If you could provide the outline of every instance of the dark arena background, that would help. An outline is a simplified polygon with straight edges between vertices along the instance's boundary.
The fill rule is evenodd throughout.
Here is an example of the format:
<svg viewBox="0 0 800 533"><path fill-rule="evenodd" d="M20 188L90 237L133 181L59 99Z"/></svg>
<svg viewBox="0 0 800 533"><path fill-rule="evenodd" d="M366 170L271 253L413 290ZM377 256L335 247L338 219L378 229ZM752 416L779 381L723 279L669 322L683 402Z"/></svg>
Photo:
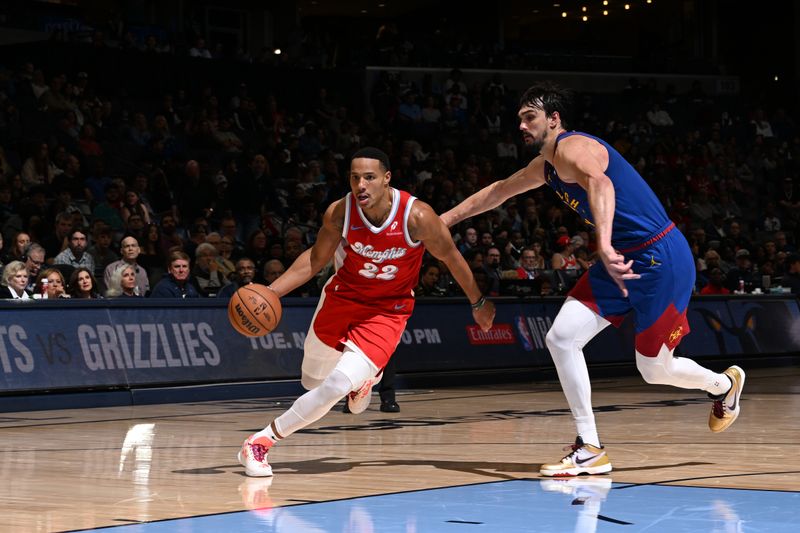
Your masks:
<svg viewBox="0 0 800 533"><path fill-rule="evenodd" d="M800 327L800 139L798 97L800 34L797 0L756 6L717 1L628 0L458 2L406 0L179 0L32 0L0 2L0 306L0 531L85 531L452 532L491 531L795 531L800 520L800 461L797 457ZM243 440L288 409L304 391L300 382L303 348L330 266L284 298L279 328L263 337L243 337L228 323L227 300L243 282L271 283L316 242L327 206L350 192L350 158L362 146L378 147L390 156L392 186L409 191L441 215L475 192L516 172L535 156L519 134L519 97L531 84L550 80L573 91L570 128L598 136L620 152L648 183L692 249L696 282L687 313L690 330L676 351L719 373L736 363L747 372L739 419L723 434L708 431L710 400L703 391L647 384L636 370L633 316L599 334L584 351L592 382L594 414L615 470L602 476L542 477L538 468L563 456L574 435L574 423L545 340L569 290L598 257L594 229L547 187L531 190L450 228L454 242L497 312L491 331L476 327L466 299L443 263L426 254L410 320L370 407L360 415L343 412L346 401L269 452L274 477L248 477L236 458ZM177 251L188 256L188 283L176 283L169 262ZM27 300L15 287L27 278Z"/></svg>

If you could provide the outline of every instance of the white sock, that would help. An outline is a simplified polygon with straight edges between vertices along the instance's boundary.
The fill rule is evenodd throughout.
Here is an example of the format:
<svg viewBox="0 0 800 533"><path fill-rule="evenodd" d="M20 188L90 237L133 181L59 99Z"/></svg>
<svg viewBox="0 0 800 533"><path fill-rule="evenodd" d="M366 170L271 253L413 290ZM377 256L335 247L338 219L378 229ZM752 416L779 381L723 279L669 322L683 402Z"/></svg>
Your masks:
<svg viewBox="0 0 800 533"><path fill-rule="evenodd" d="M276 433L273 427L275 420L263 429L255 434L255 438L266 437L274 443L281 439Z"/></svg>
<svg viewBox="0 0 800 533"><path fill-rule="evenodd" d="M599 437L596 429L585 430L581 430L579 426L578 433L585 444L590 444L594 446L599 448L601 447Z"/></svg>

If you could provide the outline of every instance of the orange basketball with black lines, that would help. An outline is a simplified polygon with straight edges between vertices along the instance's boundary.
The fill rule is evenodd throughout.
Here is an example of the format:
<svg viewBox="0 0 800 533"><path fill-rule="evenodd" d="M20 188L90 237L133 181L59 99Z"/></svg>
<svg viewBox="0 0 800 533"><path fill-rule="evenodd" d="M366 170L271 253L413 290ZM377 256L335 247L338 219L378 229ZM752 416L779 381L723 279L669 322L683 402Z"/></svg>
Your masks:
<svg viewBox="0 0 800 533"><path fill-rule="evenodd" d="M282 307L279 298L275 292L263 285L252 283L241 287L233 294L228 305L228 317L231 324L239 333L248 337L261 337L273 331L279 324L282 314Z"/></svg>

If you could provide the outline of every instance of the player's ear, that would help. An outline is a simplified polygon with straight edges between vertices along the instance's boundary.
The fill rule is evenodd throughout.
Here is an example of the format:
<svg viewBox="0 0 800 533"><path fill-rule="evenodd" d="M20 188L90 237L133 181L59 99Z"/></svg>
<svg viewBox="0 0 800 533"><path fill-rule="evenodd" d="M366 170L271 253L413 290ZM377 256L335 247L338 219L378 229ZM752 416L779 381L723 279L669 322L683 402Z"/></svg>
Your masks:
<svg viewBox="0 0 800 533"><path fill-rule="evenodd" d="M391 179L391 171L386 171L385 175L385 179L387 184L390 183Z"/></svg>

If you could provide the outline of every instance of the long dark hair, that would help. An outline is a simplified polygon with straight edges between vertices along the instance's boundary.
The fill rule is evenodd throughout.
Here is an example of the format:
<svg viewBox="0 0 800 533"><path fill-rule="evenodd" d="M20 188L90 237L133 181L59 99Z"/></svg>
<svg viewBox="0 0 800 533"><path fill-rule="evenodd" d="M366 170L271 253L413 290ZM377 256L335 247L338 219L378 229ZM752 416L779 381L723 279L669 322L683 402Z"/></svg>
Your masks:
<svg viewBox="0 0 800 533"><path fill-rule="evenodd" d="M68 288L68 292L72 298L85 298L85 296L81 293L78 282L78 277L81 272L85 272L89 275L91 283L90 298L99 298L101 297L98 291L98 284L91 270L85 267L78 267L73 272L70 277Z"/></svg>

